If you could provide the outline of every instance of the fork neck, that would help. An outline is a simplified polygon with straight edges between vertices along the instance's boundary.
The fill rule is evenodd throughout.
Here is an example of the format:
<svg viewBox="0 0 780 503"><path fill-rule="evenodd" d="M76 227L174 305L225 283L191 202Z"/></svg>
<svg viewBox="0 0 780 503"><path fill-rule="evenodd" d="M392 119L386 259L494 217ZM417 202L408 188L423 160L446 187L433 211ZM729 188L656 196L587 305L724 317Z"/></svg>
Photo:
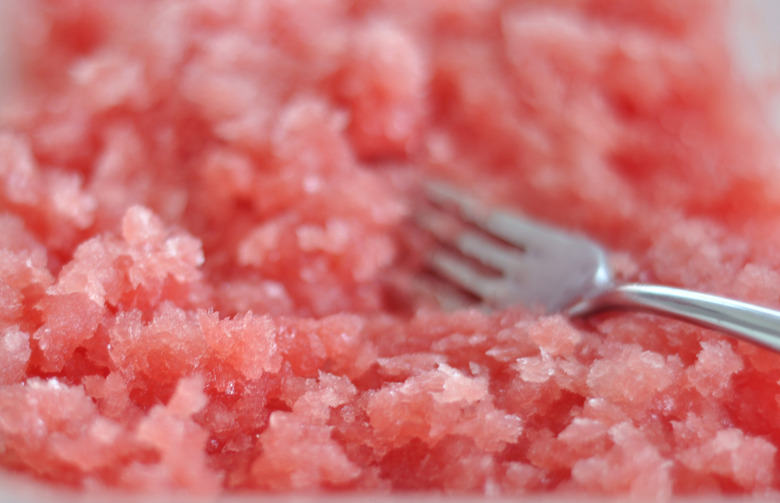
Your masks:
<svg viewBox="0 0 780 503"><path fill-rule="evenodd" d="M580 317L607 310L631 310L648 312L678 319L722 332L780 352L780 312L766 308L718 296L665 286L629 283L617 285L591 297L586 298L565 310L567 314L574 317Z"/></svg>

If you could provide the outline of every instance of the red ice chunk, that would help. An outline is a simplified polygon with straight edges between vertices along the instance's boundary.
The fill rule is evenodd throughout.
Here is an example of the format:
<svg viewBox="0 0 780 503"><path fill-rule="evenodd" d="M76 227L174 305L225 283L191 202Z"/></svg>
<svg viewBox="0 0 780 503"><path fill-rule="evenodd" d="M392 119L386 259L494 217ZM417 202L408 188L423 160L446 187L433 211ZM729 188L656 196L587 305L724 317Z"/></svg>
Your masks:
<svg viewBox="0 0 780 503"><path fill-rule="evenodd" d="M40 252L28 252L22 251L16 252L6 249L0 249L0 279L15 292L24 292L31 295L30 300L38 300L53 280L52 276L46 266L46 256Z"/></svg>
<svg viewBox="0 0 780 503"><path fill-rule="evenodd" d="M323 345L331 369L336 372L343 373L351 378L357 378L368 370L376 362L377 350L366 334L364 321L358 316L339 314L322 318L316 327L311 327L317 334Z"/></svg>
<svg viewBox="0 0 780 503"><path fill-rule="evenodd" d="M273 260L278 253L277 249L279 246L283 228L281 222L277 221L271 221L255 228L250 232L242 242L238 250L238 262L243 265L261 266L268 260Z"/></svg>
<svg viewBox="0 0 780 503"><path fill-rule="evenodd" d="M310 490L320 487L338 487L356 479L360 474L360 468L351 462L340 445L331 438L331 427L322 424L318 421L313 422L294 413L274 412L270 417L268 429L261 435L260 441L264 451L251 467L256 484L263 488L279 490Z"/></svg>
<svg viewBox="0 0 780 503"><path fill-rule="evenodd" d="M767 487L773 480L774 457L778 449L763 438L747 436L740 429L721 429L708 441L699 446L690 448L678 454L678 458L686 466L696 471L712 473L730 478L743 487L758 488Z"/></svg>
<svg viewBox="0 0 780 503"><path fill-rule="evenodd" d="M20 251L25 250L37 254L47 251L30 231L20 217L10 214L0 214L0 247L12 251Z"/></svg>
<svg viewBox="0 0 780 503"><path fill-rule="evenodd" d="M440 364L436 370L424 372L409 378L402 383L389 385L371 394L367 406L367 412L376 435L387 447L400 446L413 439L417 439L434 446L447 435L464 435L473 438L477 445L486 450L496 451L516 439L522 430L521 419L497 409L492 405L485 380L481 378L472 378L445 364Z"/></svg>
<svg viewBox="0 0 780 503"><path fill-rule="evenodd" d="M580 333L576 330L561 317L556 316L547 318L529 328L529 338L548 354L555 356L564 356L572 354L582 337Z"/></svg>
<svg viewBox="0 0 780 503"><path fill-rule="evenodd" d="M359 155L370 158L400 156L411 150L419 140L419 133L426 114L424 95L428 77L422 55L411 37L390 24L376 22L355 33L352 49L355 53L346 70L341 85L341 90L351 107L349 131Z"/></svg>
<svg viewBox="0 0 780 503"><path fill-rule="evenodd" d="M199 265L204 261L199 241L183 233L170 232L164 228L159 218L147 209L137 206L127 210L122 221L123 242L110 235L87 240L76 249L73 260L64 266L53 292L62 294L69 293L86 292L95 303L101 305L105 302L115 305L125 296L141 288L147 292L150 301L158 301L167 280L171 278L182 284L192 282L200 277Z"/></svg>
<svg viewBox="0 0 780 503"><path fill-rule="evenodd" d="M74 293L63 295L50 295L43 298L36 307L42 312L43 325L32 335L44 357L45 363L41 366L47 371L58 371L64 366L67 360L84 341L92 337L102 317L103 307L90 300L84 293Z"/></svg>
<svg viewBox="0 0 780 503"><path fill-rule="evenodd" d="M208 402L208 396L203 392L204 383L202 378L195 378L181 379L178 384L173 396L166 406L168 412L175 417L186 418L190 417L202 409Z"/></svg>
<svg viewBox="0 0 780 503"><path fill-rule="evenodd" d="M432 371L439 367L439 365L445 363L445 357L439 354L423 353L411 353L388 358L379 358L377 362L380 368L380 372L384 375L389 377L405 379L414 375L421 371Z"/></svg>
<svg viewBox="0 0 780 503"><path fill-rule="evenodd" d="M0 425L5 443L5 451L12 454L20 464L42 474L52 471L60 473L64 480L72 482L79 472L91 472L100 468L112 467L120 453L117 449L121 444L120 438L122 427L117 423L98 415L94 404L80 386L68 386L55 378L44 380L32 378L24 383L4 387L0 392L0 409L4 418Z"/></svg>
<svg viewBox="0 0 780 503"><path fill-rule="evenodd" d="M23 296L20 291L13 288L9 285L2 281L0 281L0 323L5 324L11 323L19 319L22 313L23 307Z"/></svg>
<svg viewBox="0 0 780 503"><path fill-rule="evenodd" d="M338 407L347 403L358 393L355 387L346 377L321 372L317 379L293 380L287 382L282 392L285 401L292 404L292 411L299 415L308 417L313 421L327 422L331 409Z"/></svg>
<svg viewBox="0 0 780 503"><path fill-rule="evenodd" d="M251 198L254 179L252 160L248 157L226 149L215 149L207 154L203 164L202 172L203 181L206 185L212 188L210 196L214 205L218 207L216 203L229 204L236 198Z"/></svg>
<svg viewBox="0 0 780 503"><path fill-rule="evenodd" d="M39 201L40 193L40 179L37 172L38 167L32 155L29 144L24 138L6 133L0 133L0 174L3 180L3 188L2 197L12 203L18 204L33 205Z"/></svg>
<svg viewBox="0 0 780 503"><path fill-rule="evenodd" d="M293 308L293 303L283 284L275 281L256 279L238 279L227 283L220 284L217 295L219 299L216 307L225 314L230 314L235 311L240 312L258 312L267 313L273 316L279 316L290 312Z"/></svg>
<svg viewBox="0 0 780 503"><path fill-rule="evenodd" d="M595 454L600 454L606 451L612 440L609 435L609 426L595 419L577 417L562 431L556 436L558 455L569 459L559 465L570 466L574 459L581 459L591 457Z"/></svg>
<svg viewBox="0 0 780 503"><path fill-rule="evenodd" d="M130 391L138 394L135 399L147 404L168 398L181 377L187 376L199 368L207 353L207 345L194 313L188 313L169 304L163 304L152 321L145 324L139 311L129 311L117 316L116 322L109 330L109 352L111 360L128 382Z"/></svg>
<svg viewBox="0 0 780 503"><path fill-rule="evenodd" d="M771 268L758 266L753 264L746 264L739 273L735 281L735 290L737 295L742 299L764 305L772 305L780 296L780 274Z"/></svg>
<svg viewBox="0 0 780 503"><path fill-rule="evenodd" d="M125 53L113 53L109 51L105 51L90 58L86 58L77 63L72 70L73 83L83 91L83 95L89 99L88 107L95 110L103 110L123 106L138 108L148 105L149 100L148 91L144 84L143 63L128 57Z"/></svg>
<svg viewBox="0 0 780 503"><path fill-rule="evenodd" d="M201 409L207 402L207 398L203 392L203 379L196 377L180 379L172 397L166 406L156 405L139 424L136 434L138 441L160 453L160 461L149 465L137 464L130 469L125 476L124 483L146 489L154 489L188 487L196 488L197 492L206 494L215 492L219 486L219 475L208 466L204 449L209 433L191 419L192 414Z"/></svg>
<svg viewBox="0 0 780 503"><path fill-rule="evenodd" d="M209 347L216 355L244 374L247 379L258 379L264 372L278 372L281 366L282 360L277 348L276 337L278 329L270 317L255 316L249 313L240 318L219 320L219 316L215 313L198 313L198 322Z"/></svg>
<svg viewBox="0 0 780 503"><path fill-rule="evenodd" d="M656 446L631 424L621 423L610 428L609 434L614 446L605 454L577 461L572 470L572 478L585 488L599 488L610 492L617 491L626 492L635 498L646 499L659 499L668 498L672 490L671 472L673 464L661 454Z"/></svg>
<svg viewBox="0 0 780 503"><path fill-rule="evenodd" d="M608 359L599 359L594 362L588 374L587 379L588 386L595 396L599 396L620 404L636 404L643 403L672 386L679 377L681 365L674 356L665 358L659 354L648 351L642 351L638 346L627 346Z"/></svg>
<svg viewBox="0 0 780 503"><path fill-rule="evenodd" d="M55 171L50 171L44 182L49 193L48 200L51 207L51 213L49 217L52 222L51 225L66 226L81 230L88 228L93 223L97 204L93 195L83 189L83 178L77 174Z"/></svg>
<svg viewBox="0 0 780 503"><path fill-rule="evenodd" d="M116 267L116 261L122 251L122 246L117 240L106 238L94 238L81 244L76 250L72 261L65 265L60 273L56 283L52 289L52 293L62 295L77 293L85 293L95 304L102 305L106 302L113 305L117 303L126 287L122 270Z"/></svg>
<svg viewBox="0 0 780 503"><path fill-rule="evenodd" d="M686 370L688 380L692 383L696 390L704 396L720 397L731 391L731 377L743 369L743 362L741 357L733 351L731 344L724 340L717 341L705 341L701 342L702 350L698 353L696 364Z"/></svg>
<svg viewBox="0 0 780 503"><path fill-rule="evenodd" d="M187 282L199 278L198 268L204 260L199 240L187 235L167 233L158 217L148 209L136 206L128 209L122 221L122 235L130 246L129 253L133 261L128 271L128 276L132 285L151 284L162 281L169 275L181 282Z"/></svg>
<svg viewBox="0 0 780 503"><path fill-rule="evenodd" d="M86 376L83 381L86 392L90 396L95 400L101 413L106 417L117 420L123 419L125 420L139 416L141 412L130 398L126 380L117 372L113 372L104 378L96 375Z"/></svg>
<svg viewBox="0 0 780 503"><path fill-rule="evenodd" d="M31 354L29 335L17 327L11 326L2 330L0 337L0 383L5 384L9 384L21 382L25 378L25 373Z"/></svg>

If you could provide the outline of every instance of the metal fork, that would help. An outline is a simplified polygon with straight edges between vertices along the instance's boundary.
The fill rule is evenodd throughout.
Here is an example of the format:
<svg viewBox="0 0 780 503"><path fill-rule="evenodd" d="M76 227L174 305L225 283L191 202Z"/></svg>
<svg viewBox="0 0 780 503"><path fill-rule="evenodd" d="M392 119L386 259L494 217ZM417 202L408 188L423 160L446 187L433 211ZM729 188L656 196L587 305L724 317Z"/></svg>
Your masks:
<svg viewBox="0 0 780 503"><path fill-rule="evenodd" d="M780 352L780 311L722 297L667 286L631 283L619 284L613 277L604 250L592 240L532 220L518 213L490 206L449 185L438 182L429 182L424 187L427 203L416 215L417 224L435 237L440 245L428 256L428 266L438 276L497 308L520 304L540 307L549 312L561 312L572 317L581 317L607 310L639 310L679 319L728 334Z"/></svg>

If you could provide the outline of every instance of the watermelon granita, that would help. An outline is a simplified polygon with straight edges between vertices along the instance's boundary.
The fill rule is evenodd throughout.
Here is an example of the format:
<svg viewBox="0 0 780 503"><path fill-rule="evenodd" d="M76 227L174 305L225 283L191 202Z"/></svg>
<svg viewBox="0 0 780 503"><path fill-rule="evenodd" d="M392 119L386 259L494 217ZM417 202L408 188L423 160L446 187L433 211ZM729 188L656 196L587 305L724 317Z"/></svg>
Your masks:
<svg viewBox="0 0 780 503"><path fill-rule="evenodd" d="M309 492L385 493L423 491L476 495L542 493L649 498L709 494L775 494L780 486L780 355L691 325L643 314L609 313L577 321L519 306L489 313L472 306L443 311L421 277L428 240L410 225L420 179L437 178L468 187L479 196L589 236L606 245L619 278L683 286L780 308L780 148L756 92L734 75L725 33L728 5L713 0L316 0L168 0L125 2L90 0L24 0L13 4L16 89L0 114L0 465L59 488L173 491L189 494Z"/></svg>

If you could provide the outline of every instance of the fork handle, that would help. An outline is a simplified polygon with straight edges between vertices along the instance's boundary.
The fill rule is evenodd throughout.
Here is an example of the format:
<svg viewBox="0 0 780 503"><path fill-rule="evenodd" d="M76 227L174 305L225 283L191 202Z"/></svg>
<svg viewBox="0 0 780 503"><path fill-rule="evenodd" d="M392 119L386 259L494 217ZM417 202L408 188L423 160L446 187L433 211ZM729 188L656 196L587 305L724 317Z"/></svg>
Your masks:
<svg viewBox="0 0 780 503"><path fill-rule="evenodd" d="M599 294L585 299L569 308L566 312L571 316L583 316L600 311L617 309L626 310L638 310L671 317L716 330L780 352L780 311L770 309L718 296L658 285L632 284L617 285Z"/></svg>

